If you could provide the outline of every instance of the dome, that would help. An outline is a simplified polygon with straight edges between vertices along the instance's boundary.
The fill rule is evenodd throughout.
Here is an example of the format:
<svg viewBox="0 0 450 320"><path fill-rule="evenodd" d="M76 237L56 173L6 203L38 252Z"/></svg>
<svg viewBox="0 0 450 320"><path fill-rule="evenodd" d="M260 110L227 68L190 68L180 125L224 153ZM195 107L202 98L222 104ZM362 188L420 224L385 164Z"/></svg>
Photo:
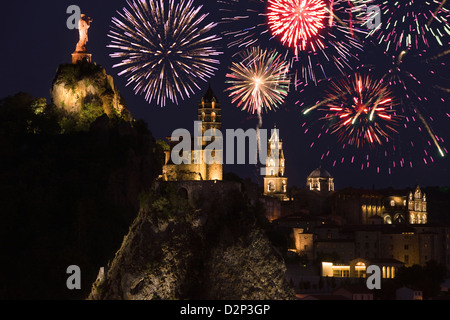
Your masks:
<svg viewBox="0 0 450 320"><path fill-rule="evenodd" d="M332 178L331 174L326 170L320 167L312 171L308 177L309 178Z"/></svg>

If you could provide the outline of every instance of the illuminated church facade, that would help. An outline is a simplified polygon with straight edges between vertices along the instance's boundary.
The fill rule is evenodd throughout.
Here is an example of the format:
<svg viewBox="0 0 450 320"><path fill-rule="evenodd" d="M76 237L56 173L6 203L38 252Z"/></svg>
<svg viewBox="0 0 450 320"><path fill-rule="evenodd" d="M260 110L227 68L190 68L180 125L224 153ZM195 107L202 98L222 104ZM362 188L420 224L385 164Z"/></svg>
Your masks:
<svg viewBox="0 0 450 320"><path fill-rule="evenodd" d="M198 107L198 123L200 127L195 129L202 133L196 137L192 134L191 146L189 154L189 163L174 164L171 158L173 148L180 142L174 141L169 137L170 150L165 151L165 164L163 167L162 181L221 181L223 178L223 168L222 161L207 161L206 147L210 142L202 138L209 133L214 135L215 130L221 131L221 109L219 101L210 87L202 98ZM217 147L210 156L216 159L223 159L223 149ZM198 138L198 142L193 140ZM222 144L216 144L219 146Z"/></svg>
<svg viewBox="0 0 450 320"><path fill-rule="evenodd" d="M287 192L287 183L288 179L285 175L285 159L283 149L283 144L280 138L279 133L275 126L274 130L272 130L272 134L268 142L268 152L266 162L264 182L264 195L267 196L274 197L282 201L288 201Z"/></svg>
<svg viewBox="0 0 450 320"><path fill-rule="evenodd" d="M333 202L334 206L333 211L338 215L344 218L347 223L358 224L426 224L428 220L427 203L426 195L422 191L418 185L415 190L403 195L398 192L386 192L375 190L365 190L349 188L337 191L334 196Z"/></svg>

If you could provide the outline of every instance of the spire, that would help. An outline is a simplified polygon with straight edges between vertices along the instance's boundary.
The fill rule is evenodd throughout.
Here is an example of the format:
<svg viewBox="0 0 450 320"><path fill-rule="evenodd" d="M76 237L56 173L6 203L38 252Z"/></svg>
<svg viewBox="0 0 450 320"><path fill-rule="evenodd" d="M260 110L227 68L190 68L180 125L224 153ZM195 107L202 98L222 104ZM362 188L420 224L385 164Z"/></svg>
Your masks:
<svg viewBox="0 0 450 320"><path fill-rule="evenodd" d="M210 84L209 83L208 89L204 96L203 95L202 101L204 101L206 103L214 101L217 103L219 103L219 102L212 89Z"/></svg>

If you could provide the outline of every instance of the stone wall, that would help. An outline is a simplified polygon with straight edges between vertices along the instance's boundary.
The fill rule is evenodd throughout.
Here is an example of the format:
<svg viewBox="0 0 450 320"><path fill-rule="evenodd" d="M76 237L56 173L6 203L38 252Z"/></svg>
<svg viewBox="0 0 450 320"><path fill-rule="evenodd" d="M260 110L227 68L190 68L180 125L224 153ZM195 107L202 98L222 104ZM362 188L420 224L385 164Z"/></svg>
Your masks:
<svg viewBox="0 0 450 320"><path fill-rule="evenodd" d="M174 186L179 194L187 194L190 203L195 204L195 202L205 198L212 199L220 199L227 194L232 191L236 191L241 192L241 185L239 182L229 181L223 181L217 180L219 181L160 181L156 182L156 188L158 189L162 184Z"/></svg>

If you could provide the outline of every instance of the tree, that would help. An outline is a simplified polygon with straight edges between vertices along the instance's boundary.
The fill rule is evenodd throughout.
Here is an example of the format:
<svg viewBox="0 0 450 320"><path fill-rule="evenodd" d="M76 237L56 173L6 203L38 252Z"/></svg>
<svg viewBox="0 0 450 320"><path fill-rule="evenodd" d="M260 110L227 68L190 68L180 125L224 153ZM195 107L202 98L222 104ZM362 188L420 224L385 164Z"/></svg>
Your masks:
<svg viewBox="0 0 450 320"><path fill-rule="evenodd" d="M403 286L407 286L419 289L423 291L423 295L425 299L431 298L439 294L440 290L440 285L444 280L446 272L445 266L436 262L435 260L429 260L425 266L415 265L408 267L403 267L399 269L397 274L395 278L399 287Z"/></svg>

